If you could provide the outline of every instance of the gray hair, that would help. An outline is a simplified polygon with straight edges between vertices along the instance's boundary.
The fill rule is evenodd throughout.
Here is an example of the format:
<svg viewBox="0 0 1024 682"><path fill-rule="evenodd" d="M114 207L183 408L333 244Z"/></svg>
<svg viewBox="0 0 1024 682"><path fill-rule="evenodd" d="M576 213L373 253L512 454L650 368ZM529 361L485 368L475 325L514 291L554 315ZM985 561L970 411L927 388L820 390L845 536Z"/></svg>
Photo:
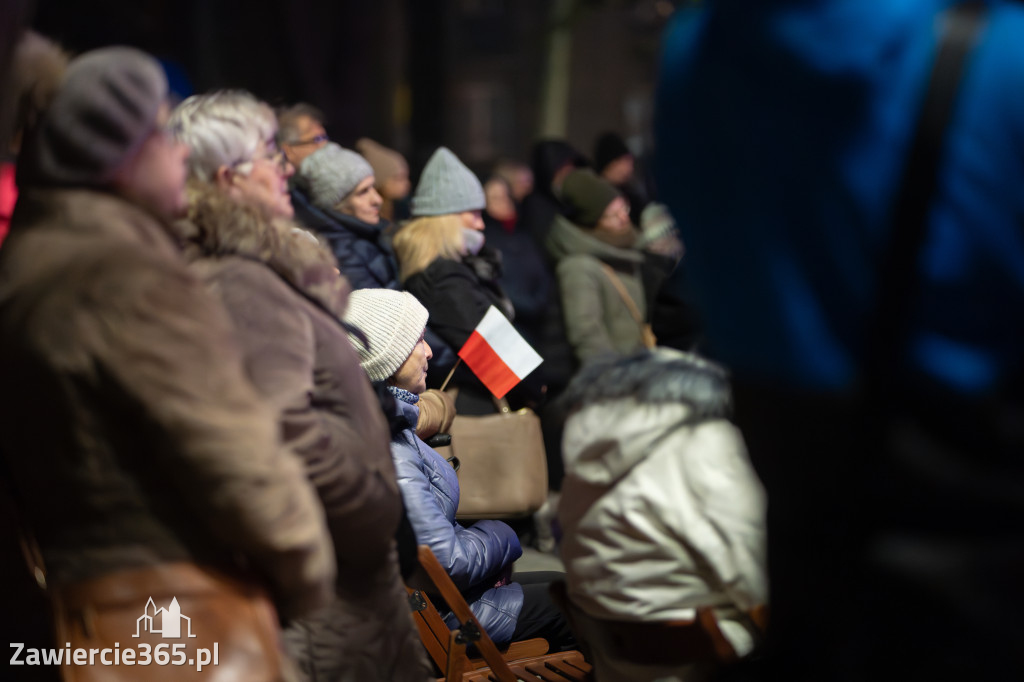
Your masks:
<svg viewBox="0 0 1024 682"><path fill-rule="evenodd" d="M321 110L307 103L298 103L289 107L279 108L277 111L278 129L278 144L293 144L299 141L298 120L303 117L308 117L314 120L322 126L325 121L325 116Z"/></svg>
<svg viewBox="0 0 1024 682"><path fill-rule="evenodd" d="M169 127L175 138L187 144L191 151L188 161L189 177L209 182L221 166L232 167L251 160L267 141L273 141L278 126L272 108L247 92L238 90L225 90L202 95L191 96L174 109L169 121Z"/></svg>

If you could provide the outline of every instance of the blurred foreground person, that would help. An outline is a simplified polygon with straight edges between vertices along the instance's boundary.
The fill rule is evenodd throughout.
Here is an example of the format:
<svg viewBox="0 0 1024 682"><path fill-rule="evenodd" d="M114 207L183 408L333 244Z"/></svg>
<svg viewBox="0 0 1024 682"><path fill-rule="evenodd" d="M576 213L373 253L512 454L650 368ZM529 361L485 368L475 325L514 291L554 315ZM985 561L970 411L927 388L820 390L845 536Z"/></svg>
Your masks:
<svg viewBox="0 0 1024 682"><path fill-rule="evenodd" d="M696 608L711 607L722 633L741 657L752 649L758 636L746 612L767 602L764 491L748 459L742 436L729 419L731 396L724 369L694 355L661 349L590 364L575 379L562 397L571 413L565 429L566 474L558 513L564 535L561 551L566 567L569 599L588 616L575 623L583 640L601 641L600 620L651 622L696 619ZM638 665L620 660L598 645L590 651L599 681L622 681L703 679L704 670L692 666Z"/></svg>
<svg viewBox="0 0 1024 682"><path fill-rule="evenodd" d="M276 123L271 109L247 93L224 91L188 98L174 110L171 123L176 135L191 146L189 219L177 224L192 267L225 304L242 342L246 370L255 385L277 410L284 440L300 457L324 507L338 562L337 599L330 606L289 626L285 641L309 680L387 682L427 679L428 671L401 582L394 536L401 516L401 498L388 448L390 433L376 396L360 367L342 319L349 290L329 249L292 222L287 180L293 169L275 145Z"/></svg>
<svg viewBox="0 0 1024 682"><path fill-rule="evenodd" d="M184 214L187 147L165 132L167 83L157 60L132 48L108 48L75 58L52 102L25 137L18 169L21 191L10 234L0 256L0 447L27 525L41 549L59 637L57 645L103 646L129 642L150 596L164 607L175 596L201 643L218 638L225 680L276 680L277 636L274 612L253 610L252 586L239 582L244 570L266 581L284 618L303 615L329 602L335 572L322 511L293 454L281 447L274 413L248 383L227 315L182 261L167 221ZM234 635L251 625L266 638L241 641ZM179 680L201 674L181 669Z"/></svg>
<svg viewBox="0 0 1024 682"><path fill-rule="evenodd" d="M1024 627L1017 614L1024 601L1024 368L1024 131L1024 8L1013 2L959 3L938 0L785 2L723 0L698 11L680 11L667 35L657 105L658 187L680 223L689 254L686 277L705 323L709 350L734 371L737 417L769 496L769 543L774 677L792 680L1008 679L1024 675ZM939 83L960 82L948 125L929 126L922 157L910 145L936 62ZM944 9L987 7L961 75L937 57L940 36L953 26L959 42L971 43L969 16ZM917 224L924 235L895 270L889 257ZM904 193L925 175L935 178L934 188ZM916 224L897 218L910 202L920 218ZM909 180L901 175L907 167L924 169Z"/></svg>

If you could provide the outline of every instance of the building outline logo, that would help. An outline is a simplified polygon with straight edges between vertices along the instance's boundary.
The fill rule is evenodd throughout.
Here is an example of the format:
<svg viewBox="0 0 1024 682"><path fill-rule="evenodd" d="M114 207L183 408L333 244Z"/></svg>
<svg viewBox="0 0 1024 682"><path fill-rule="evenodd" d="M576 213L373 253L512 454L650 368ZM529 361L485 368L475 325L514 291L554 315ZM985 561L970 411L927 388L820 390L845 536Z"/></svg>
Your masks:
<svg viewBox="0 0 1024 682"><path fill-rule="evenodd" d="M165 639L182 639L181 626L182 619L187 622L187 632L186 638L195 638L191 628L191 618L182 614L179 604L175 596L167 608L157 608L152 597L150 597L144 609L143 615L138 618L136 632L132 637L139 638L142 632L148 632L152 634L159 634ZM156 620L159 615L160 627L156 628Z"/></svg>

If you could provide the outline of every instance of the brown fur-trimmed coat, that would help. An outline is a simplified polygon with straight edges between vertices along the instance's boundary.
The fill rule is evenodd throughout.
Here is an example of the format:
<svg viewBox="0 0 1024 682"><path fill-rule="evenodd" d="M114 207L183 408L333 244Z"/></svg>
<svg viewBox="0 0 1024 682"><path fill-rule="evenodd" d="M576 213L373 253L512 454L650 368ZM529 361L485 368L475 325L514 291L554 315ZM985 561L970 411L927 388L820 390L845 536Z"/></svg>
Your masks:
<svg viewBox="0 0 1024 682"><path fill-rule="evenodd" d="M347 282L337 273L334 256L311 235L288 221L270 220L256 207L236 203L213 187L192 187L190 218L177 226L192 268L225 304L242 342L247 372L262 394L278 409L285 442L300 456L324 506L339 565L338 601L312 618L297 622L286 633L286 642L310 680L425 680L429 675L398 572L397 555L393 539L401 511L401 499L389 450L390 434L383 413L340 321L347 298Z"/></svg>
<svg viewBox="0 0 1024 682"><path fill-rule="evenodd" d="M233 331L223 309L185 265L166 227L134 204L100 191L26 188L20 196L10 234L0 254L0 446L41 546L52 584L62 585L127 569L181 560L228 566L238 554L269 580L285 616L307 612L330 601L333 561L321 511L293 456L281 448L273 414L245 377Z"/></svg>

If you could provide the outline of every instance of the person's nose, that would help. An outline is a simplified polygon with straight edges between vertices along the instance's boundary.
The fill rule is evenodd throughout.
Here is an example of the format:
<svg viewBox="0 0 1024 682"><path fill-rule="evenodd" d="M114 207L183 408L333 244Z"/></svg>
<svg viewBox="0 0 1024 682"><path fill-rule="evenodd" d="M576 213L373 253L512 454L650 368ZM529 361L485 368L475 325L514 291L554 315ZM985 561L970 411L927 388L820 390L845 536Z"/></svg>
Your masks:
<svg viewBox="0 0 1024 682"><path fill-rule="evenodd" d="M425 350L425 356L428 361L433 358L432 357L432 350L427 342L424 340L423 342Z"/></svg>

